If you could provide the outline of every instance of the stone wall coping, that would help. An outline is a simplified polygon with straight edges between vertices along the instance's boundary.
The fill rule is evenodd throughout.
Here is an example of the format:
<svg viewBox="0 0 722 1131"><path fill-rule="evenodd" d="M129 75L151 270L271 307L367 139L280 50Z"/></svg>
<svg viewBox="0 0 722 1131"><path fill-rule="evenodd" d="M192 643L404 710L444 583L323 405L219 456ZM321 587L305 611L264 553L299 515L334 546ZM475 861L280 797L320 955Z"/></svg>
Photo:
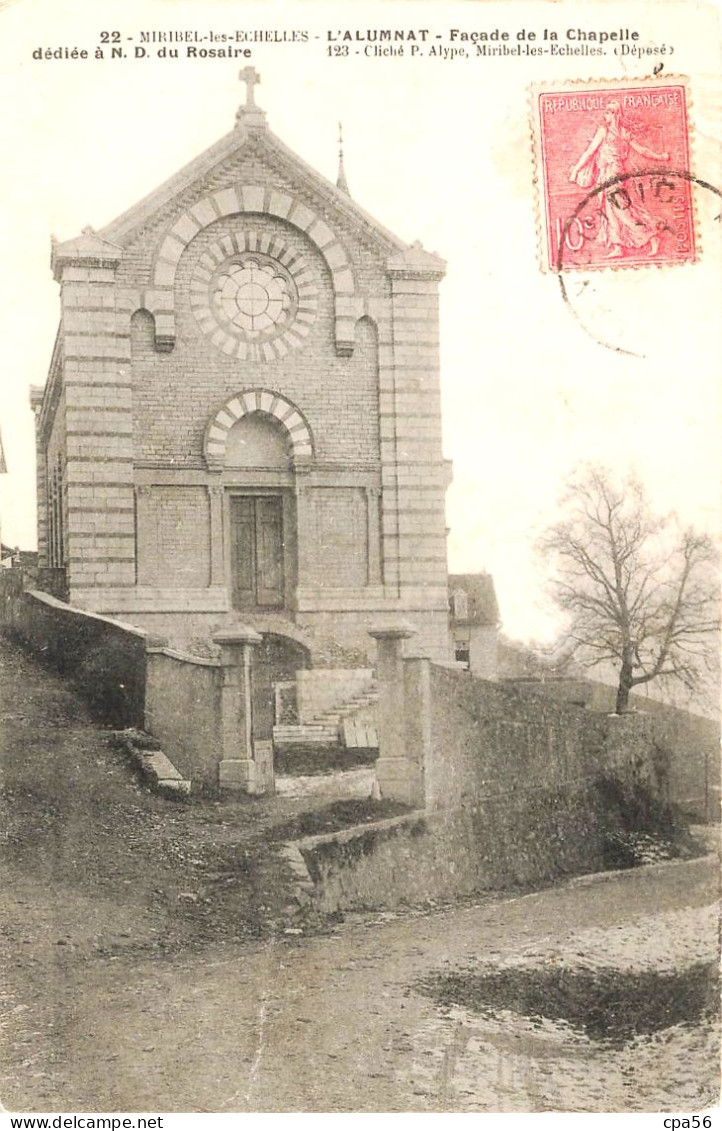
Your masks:
<svg viewBox="0 0 722 1131"><path fill-rule="evenodd" d="M431 815L427 809L414 809L407 813L394 817L356 825L349 828L302 838L298 840L287 842L288 846L302 851L311 851L320 844L337 843L346 843L370 831L384 831L414 823Z"/></svg>
<svg viewBox="0 0 722 1131"><path fill-rule="evenodd" d="M68 612L81 618L113 626L119 628L141 640L147 642L149 634L143 630L119 620L103 615L87 611L68 604L41 591L35 590L25 590L26 594L41 603L53 608Z"/></svg>
<svg viewBox="0 0 722 1131"><path fill-rule="evenodd" d="M169 648L162 645L147 646L147 654L158 655L164 655L172 659L191 664L202 666L218 668L221 666L219 660L215 658L205 657L201 657L188 653Z"/></svg>
<svg viewBox="0 0 722 1131"><path fill-rule="evenodd" d="M408 622L402 621L394 625L389 625L369 630L369 635L378 640L407 639L417 634L417 629Z"/></svg>
<svg viewBox="0 0 722 1131"><path fill-rule="evenodd" d="M511 685L506 682L485 679L467 670L459 670L450 662L433 661L430 666L432 682L442 680L464 687L468 695L473 695L474 688L479 687L481 697L486 694L492 697L494 701L506 704L509 711L514 710L515 705L532 699L537 703L539 710L553 704L559 718L582 720L595 719L600 722L606 718L607 712L597 712L571 702L554 699L527 686ZM475 704L472 700L472 709L483 707L483 699L479 698Z"/></svg>

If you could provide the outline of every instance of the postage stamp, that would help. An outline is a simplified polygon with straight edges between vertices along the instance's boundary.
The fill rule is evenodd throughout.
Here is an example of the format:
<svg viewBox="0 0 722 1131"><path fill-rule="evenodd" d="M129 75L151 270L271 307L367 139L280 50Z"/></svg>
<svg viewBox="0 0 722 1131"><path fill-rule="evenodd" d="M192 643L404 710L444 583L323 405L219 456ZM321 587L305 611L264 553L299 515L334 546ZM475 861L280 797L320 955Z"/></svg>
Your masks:
<svg viewBox="0 0 722 1131"><path fill-rule="evenodd" d="M661 78L633 81L575 83L532 89L533 124L540 217L540 247L543 270L554 271L694 262L697 254L694 215L693 179L690 173L690 134L687 89L683 78Z"/></svg>

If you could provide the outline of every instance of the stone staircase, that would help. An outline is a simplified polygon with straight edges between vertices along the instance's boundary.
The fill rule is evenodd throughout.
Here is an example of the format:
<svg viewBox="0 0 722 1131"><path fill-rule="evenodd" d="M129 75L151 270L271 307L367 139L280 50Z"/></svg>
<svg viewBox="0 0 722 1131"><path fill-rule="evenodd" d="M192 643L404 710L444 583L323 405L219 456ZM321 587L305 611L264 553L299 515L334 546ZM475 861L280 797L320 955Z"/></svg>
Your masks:
<svg viewBox="0 0 722 1131"><path fill-rule="evenodd" d="M344 721L358 713L378 703L378 686L373 680L364 692L343 704L327 710L305 723L293 724L281 724L273 727L273 742L276 749L296 745L334 745L340 741Z"/></svg>

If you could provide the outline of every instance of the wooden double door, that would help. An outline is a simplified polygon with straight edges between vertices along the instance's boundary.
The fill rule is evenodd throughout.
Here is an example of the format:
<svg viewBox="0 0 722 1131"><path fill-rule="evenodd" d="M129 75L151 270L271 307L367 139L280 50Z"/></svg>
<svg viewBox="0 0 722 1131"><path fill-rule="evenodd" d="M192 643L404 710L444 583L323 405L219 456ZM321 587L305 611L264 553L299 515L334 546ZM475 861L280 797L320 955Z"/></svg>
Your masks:
<svg viewBox="0 0 722 1131"><path fill-rule="evenodd" d="M246 609L267 609L282 608L285 603L286 581L286 553L284 531L284 500L281 492L264 494L233 495L230 500L231 556L233 599L235 607Z"/></svg>

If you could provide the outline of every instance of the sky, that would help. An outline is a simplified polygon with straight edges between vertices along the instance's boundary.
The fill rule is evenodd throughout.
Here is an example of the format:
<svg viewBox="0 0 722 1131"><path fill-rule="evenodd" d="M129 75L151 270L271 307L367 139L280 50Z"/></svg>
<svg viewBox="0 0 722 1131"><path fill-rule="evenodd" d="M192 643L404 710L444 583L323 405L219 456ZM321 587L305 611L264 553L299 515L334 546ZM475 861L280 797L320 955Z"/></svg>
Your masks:
<svg viewBox="0 0 722 1131"><path fill-rule="evenodd" d="M58 290L49 270L50 234L70 239L88 224L100 229L230 130L244 93L237 72L250 61L262 75L256 95L271 130L312 167L335 181L338 122L343 121L346 171L352 197L386 228L443 256L449 267L441 288L442 396L445 455L454 461L454 481L447 495L451 571L489 570L495 578L504 631L517 639L547 638L557 625L545 598L543 571L533 549L538 535L553 520L564 479L580 459L638 471L656 508L716 534L719 528L720 322L720 196L696 189L700 262L683 266L608 270L570 281L571 304L564 302L557 277L539 269L537 200L529 111L529 84L643 77L660 58L619 57L428 57L366 55L355 41L347 56L329 53L329 34L373 28L429 29L451 47L451 31L508 31L513 44L521 31L637 29L641 46L666 46L666 71L688 76L692 101L694 170L701 179L720 186L720 39L717 7L690 3L454 2L394 0L378 4L211 0L106 0L58 5L48 0L0 0L0 94L2 98L0 193L0 330L5 362L0 373L0 423L9 473L0 479L0 516L3 542L34 547L34 443L28 389L45 381L59 314ZM194 30L202 34L255 28L308 31L307 42L253 44L251 59L203 59L131 57L143 31ZM93 59L104 32L118 31L130 57ZM90 59L36 59L32 51L61 48L88 50Z"/></svg>

